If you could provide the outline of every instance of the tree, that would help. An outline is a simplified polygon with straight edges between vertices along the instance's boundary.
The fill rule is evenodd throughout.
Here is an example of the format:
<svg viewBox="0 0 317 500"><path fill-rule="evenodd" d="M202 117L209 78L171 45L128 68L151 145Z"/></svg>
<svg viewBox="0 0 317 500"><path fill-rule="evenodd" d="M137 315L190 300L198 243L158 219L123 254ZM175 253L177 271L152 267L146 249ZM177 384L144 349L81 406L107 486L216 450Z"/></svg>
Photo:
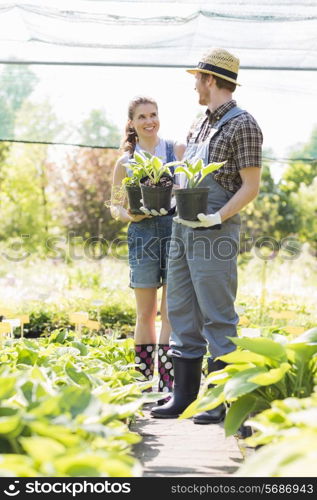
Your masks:
<svg viewBox="0 0 317 500"><path fill-rule="evenodd" d="M78 130L80 136L80 140L83 145L91 146L114 147L119 145L120 137L117 127L107 119L105 110L101 109L93 109L88 116L82 123Z"/></svg>
<svg viewBox="0 0 317 500"><path fill-rule="evenodd" d="M2 222L0 235L3 239L18 238L25 233L30 236L25 242L26 246L36 248L40 245L45 247L44 242L52 228L56 226L56 220L52 218L51 214L56 201L56 196L48 190L47 167L47 161L49 149L48 145L15 143L11 146L10 153L2 164L1 173L1 202ZM35 104L30 101L26 100L17 111L15 117L15 126L17 131L26 140L31 140L35 138L50 141L58 134L62 133L63 129L52 110L49 101Z"/></svg>
<svg viewBox="0 0 317 500"><path fill-rule="evenodd" d="M38 81L37 76L25 65L9 65L5 65L4 69L0 75L0 139L14 139L14 132L15 118L17 113L25 101L32 93Z"/></svg>
<svg viewBox="0 0 317 500"><path fill-rule="evenodd" d="M308 187L303 182L298 190L298 191L292 194L292 201L298 208L300 216L300 226L299 235L302 240L309 242L314 251L315 255L317 255L317 176Z"/></svg>
<svg viewBox="0 0 317 500"><path fill-rule="evenodd" d="M62 169L55 164L55 189L59 194L61 201L64 226L70 231L74 231L76 235L84 238L97 237L102 234L105 239L111 240L117 236L123 224L111 218L110 211L105 205L105 201L110 199L113 169L115 163L119 155L117 151L104 149L76 148L73 153L66 158Z"/></svg>
<svg viewBox="0 0 317 500"><path fill-rule="evenodd" d="M299 149L292 152L290 155L292 162L283 175L281 183L281 189L287 193L292 193L298 191L302 183L307 186L311 184L317 175L317 127L315 127L312 132L309 141Z"/></svg>
<svg viewBox="0 0 317 500"><path fill-rule="evenodd" d="M256 199L247 206L242 213L242 231L241 252L248 250L243 240L244 236L247 239L252 238L252 245L256 243L260 238L267 237L271 237L278 238L280 235L277 229L277 223L280 217L279 213L280 195L279 190L274 181L271 174L268 160L264 160L263 163L261 181L260 192ZM272 156L272 152L270 151L263 152L263 156Z"/></svg>

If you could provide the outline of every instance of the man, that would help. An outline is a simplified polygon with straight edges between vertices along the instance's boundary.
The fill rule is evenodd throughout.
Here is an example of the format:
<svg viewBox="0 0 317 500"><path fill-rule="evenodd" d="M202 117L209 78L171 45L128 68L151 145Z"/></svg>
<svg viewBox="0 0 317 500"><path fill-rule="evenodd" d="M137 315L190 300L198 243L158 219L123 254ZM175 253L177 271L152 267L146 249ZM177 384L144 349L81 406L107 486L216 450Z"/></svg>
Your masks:
<svg viewBox="0 0 317 500"><path fill-rule="evenodd" d="M184 157L190 160L201 158L206 163L227 161L223 167L204 178L200 186L209 186L208 203L208 214L197 214L198 222L187 221L175 216L169 256L168 285L168 313L172 329L170 348L174 371L174 391L172 399L166 405L154 407L151 413L155 418L177 418L197 396L200 384L202 361L208 345L211 356L208 360L208 371L212 372L223 368L226 363L215 359L234 350L236 346L228 339L237 335L236 328L239 319L234 308L237 286L237 258L239 242L240 219L239 212L257 196L260 186L262 133L254 118L247 112L237 107L232 95L236 87L240 60L224 49L213 49L203 56L197 67L186 71L195 75L195 88L199 96L199 104L207 106L206 116L191 131ZM200 424L221 422L225 415L225 406L221 405L215 409L196 416L193 421Z"/></svg>

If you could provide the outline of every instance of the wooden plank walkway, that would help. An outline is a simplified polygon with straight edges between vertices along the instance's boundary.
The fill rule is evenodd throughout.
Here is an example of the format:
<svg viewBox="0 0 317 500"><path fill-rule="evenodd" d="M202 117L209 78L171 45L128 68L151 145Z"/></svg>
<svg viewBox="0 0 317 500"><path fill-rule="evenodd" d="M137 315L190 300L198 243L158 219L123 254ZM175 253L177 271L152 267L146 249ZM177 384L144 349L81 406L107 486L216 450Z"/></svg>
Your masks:
<svg viewBox="0 0 317 500"><path fill-rule="evenodd" d="M233 437L225 438L223 424L209 425L195 425L192 420L165 419L155 419L150 416L150 409L145 409L143 417L139 417L130 429L142 435L143 440L134 447L134 454L143 465L144 470L143 477L220 477L229 476L236 472L243 460L237 439Z"/></svg>

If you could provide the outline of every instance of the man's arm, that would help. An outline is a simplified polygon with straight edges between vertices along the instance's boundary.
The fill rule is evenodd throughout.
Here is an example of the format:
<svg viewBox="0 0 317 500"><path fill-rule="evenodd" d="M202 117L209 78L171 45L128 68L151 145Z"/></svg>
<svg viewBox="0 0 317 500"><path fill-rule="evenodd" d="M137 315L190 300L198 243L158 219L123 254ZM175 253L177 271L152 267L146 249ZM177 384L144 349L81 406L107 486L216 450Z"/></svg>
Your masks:
<svg viewBox="0 0 317 500"><path fill-rule="evenodd" d="M174 221L193 228L219 226L222 222L238 213L241 210L256 197L259 191L261 172L261 168L257 167L249 167L240 170L240 175L242 179L242 186L224 206L219 211L214 214L197 214L198 221L187 221L175 216Z"/></svg>
<svg viewBox="0 0 317 500"><path fill-rule="evenodd" d="M233 216L239 212L258 195L260 185L261 173L261 168L257 167L247 167L249 168L244 168L239 171L242 181L242 185L240 188L226 204L219 211L222 222L229 218Z"/></svg>

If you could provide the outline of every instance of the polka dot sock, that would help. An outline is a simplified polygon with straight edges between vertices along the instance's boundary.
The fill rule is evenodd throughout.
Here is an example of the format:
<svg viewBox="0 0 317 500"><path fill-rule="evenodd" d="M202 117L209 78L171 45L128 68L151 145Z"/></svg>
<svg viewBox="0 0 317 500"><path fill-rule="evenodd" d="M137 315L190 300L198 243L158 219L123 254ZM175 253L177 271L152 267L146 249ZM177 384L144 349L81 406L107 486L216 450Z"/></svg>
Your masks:
<svg viewBox="0 0 317 500"><path fill-rule="evenodd" d="M158 344L158 362L159 382L159 386L158 388L159 392L164 392L168 393L172 391L174 376L172 360L167 354L167 352L171 347L167 344ZM167 402L171 397L167 397L163 402Z"/></svg>
<svg viewBox="0 0 317 500"><path fill-rule="evenodd" d="M139 344L135 346L135 358L136 368L147 380L151 380L153 378L154 368L155 344ZM146 391L151 392L152 390L151 388Z"/></svg>

